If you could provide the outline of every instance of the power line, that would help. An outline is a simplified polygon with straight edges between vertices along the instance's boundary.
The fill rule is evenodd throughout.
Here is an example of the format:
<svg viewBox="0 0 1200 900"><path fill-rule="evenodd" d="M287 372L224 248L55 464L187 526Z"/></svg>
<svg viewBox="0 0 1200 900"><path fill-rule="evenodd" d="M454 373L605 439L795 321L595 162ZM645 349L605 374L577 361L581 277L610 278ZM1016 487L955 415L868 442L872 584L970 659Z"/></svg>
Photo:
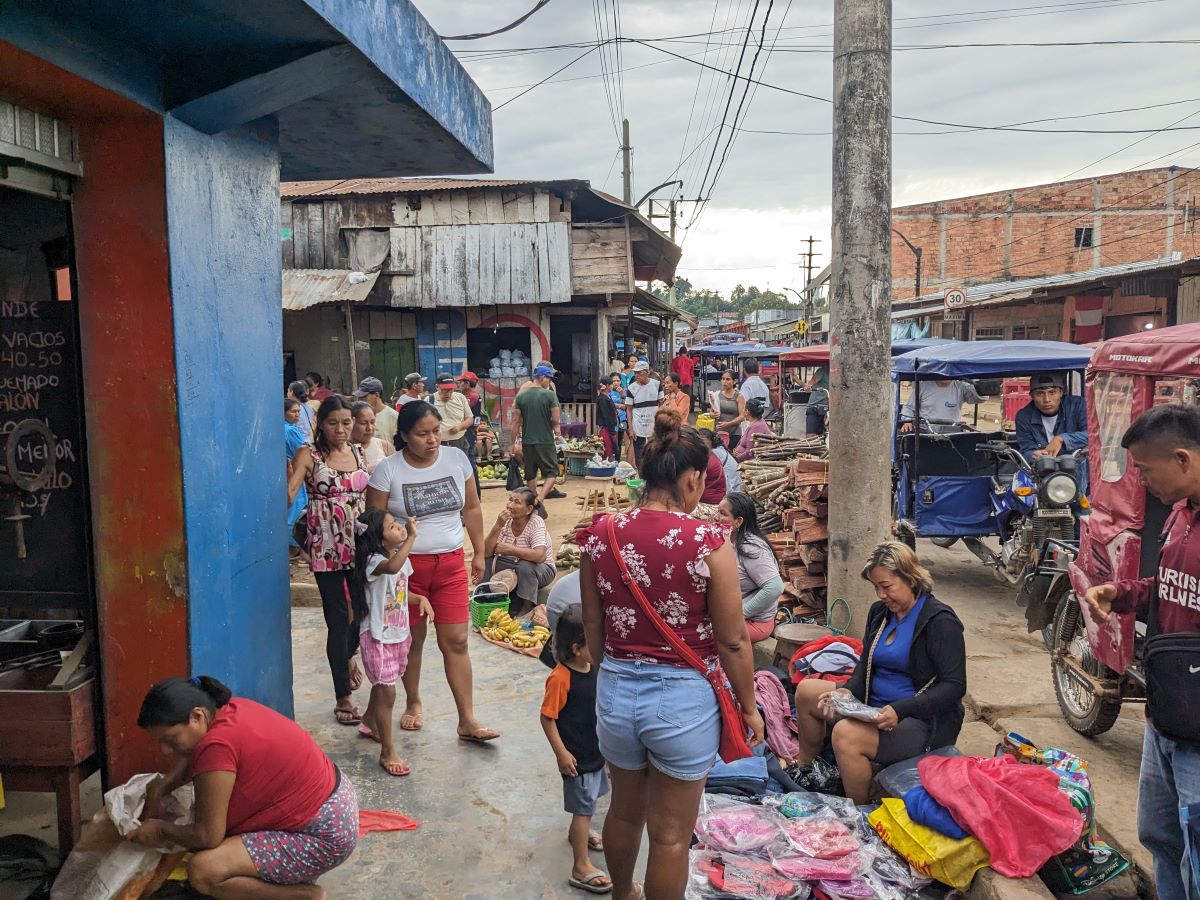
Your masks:
<svg viewBox="0 0 1200 900"><path fill-rule="evenodd" d="M520 93L512 97L495 107L493 112L496 112L550 80L554 76L564 71L592 53L596 51L597 47L591 47L540 81L531 85Z"/></svg>
<svg viewBox="0 0 1200 900"><path fill-rule="evenodd" d="M675 172L682 166L684 156L699 95L700 86L704 78L705 73L702 69L698 74L684 134L680 146L679 160ZM715 23L716 14L719 4L719 0L714 0L712 14L710 18L710 30ZM711 35L706 42L702 57L707 60Z"/></svg>
<svg viewBox="0 0 1200 900"><path fill-rule="evenodd" d="M534 7L516 20L505 26L491 31L471 34L451 36L439 35L443 41L464 41L477 40L497 35L512 30L520 25L549 3L552 0L538 0Z"/></svg>
<svg viewBox="0 0 1200 900"><path fill-rule="evenodd" d="M1078 168L1057 180L1061 181L1066 179L1137 145L1160 133L1171 130L1180 123L1200 113L1200 107L1190 113L1174 121L1168 126L1146 135L1082 167Z"/></svg>

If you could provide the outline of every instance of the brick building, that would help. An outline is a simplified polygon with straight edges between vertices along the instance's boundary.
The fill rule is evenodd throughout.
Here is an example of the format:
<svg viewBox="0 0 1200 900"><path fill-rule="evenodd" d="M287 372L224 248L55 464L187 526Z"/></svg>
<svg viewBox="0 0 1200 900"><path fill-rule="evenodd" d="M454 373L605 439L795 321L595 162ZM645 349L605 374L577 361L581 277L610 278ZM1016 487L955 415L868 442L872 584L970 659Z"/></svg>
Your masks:
<svg viewBox="0 0 1200 900"><path fill-rule="evenodd" d="M1200 255L1200 225L1196 206L1200 196L1200 170L1172 166L1014 189L896 208L892 212L892 225L921 251L921 295L939 293L944 289L1063 274L1169 257L1178 250L1186 258ZM892 237L892 300L902 300L914 297L915 257L900 236Z"/></svg>

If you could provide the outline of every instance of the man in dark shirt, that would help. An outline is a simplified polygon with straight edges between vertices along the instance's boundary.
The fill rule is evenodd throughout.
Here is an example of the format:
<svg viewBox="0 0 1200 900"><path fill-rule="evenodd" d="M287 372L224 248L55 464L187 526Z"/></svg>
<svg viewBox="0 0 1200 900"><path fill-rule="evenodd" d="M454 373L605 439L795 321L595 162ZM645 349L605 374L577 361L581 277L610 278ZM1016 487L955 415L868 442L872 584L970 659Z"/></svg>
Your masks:
<svg viewBox="0 0 1200 900"><path fill-rule="evenodd" d="M1172 404L1153 407L1133 422L1120 441L1147 490L1163 502L1174 507L1161 552L1155 576L1093 587L1084 595L1085 606L1093 618L1103 623L1111 613L1147 612L1151 605L1156 605L1157 633L1200 632L1200 539L1192 536L1200 527L1200 408ZM1153 854L1157 896L1163 900L1185 900L1190 896L1185 887L1190 879L1180 815L1181 808L1200 802L1200 745L1180 743L1162 736L1147 719L1141 761L1138 809L1139 840Z"/></svg>
<svg viewBox="0 0 1200 900"><path fill-rule="evenodd" d="M557 450L555 440L561 434L559 420L560 409L557 397L552 388L554 370L549 364L539 364L534 370L532 379L535 386L519 393L514 403L513 420L514 456L519 453L524 465L524 473L527 485L536 494L536 510L545 519L546 513L543 501L549 496L553 496L554 486L558 473ZM544 479L541 491L536 487L539 473ZM520 441L518 451L516 441Z"/></svg>
<svg viewBox="0 0 1200 900"><path fill-rule="evenodd" d="M603 376L598 381L596 404L596 417L595 422L598 433L604 443L605 451L605 459L616 459L619 452L618 436L619 432L619 419L617 409L610 395L611 385Z"/></svg>
<svg viewBox="0 0 1200 900"><path fill-rule="evenodd" d="M1033 375L1030 380L1030 403L1018 411L1015 418L1016 435L1020 452L1031 462L1038 457L1068 454L1087 447L1088 439L1086 404L1083 397L1064 394L1063 383L1057 375ZM1087 457L1080 457L1077 462L1076 474L1082 491L1087 492Z"/></svg>

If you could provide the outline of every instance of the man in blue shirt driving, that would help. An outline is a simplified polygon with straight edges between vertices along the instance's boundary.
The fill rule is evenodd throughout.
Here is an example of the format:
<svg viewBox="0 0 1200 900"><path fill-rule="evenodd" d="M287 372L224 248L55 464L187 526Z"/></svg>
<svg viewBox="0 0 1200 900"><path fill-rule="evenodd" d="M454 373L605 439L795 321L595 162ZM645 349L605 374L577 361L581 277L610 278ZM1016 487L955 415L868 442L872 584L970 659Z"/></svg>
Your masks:
<svg viewBox="0 0 1200 900"><path fill-rule="evenodd" d="M1044 374L1030 377L1030 403L1017 412L1016 419L1016 435L1020 452L1031 462L1040 457L1068 454L1088 446L1086 402L1083 397L1065 394L1063 383L1059 376ZM1087 461L1086 454L1077 459L1076 475L1081 489L1086 493L1088 482Z"/></svg>

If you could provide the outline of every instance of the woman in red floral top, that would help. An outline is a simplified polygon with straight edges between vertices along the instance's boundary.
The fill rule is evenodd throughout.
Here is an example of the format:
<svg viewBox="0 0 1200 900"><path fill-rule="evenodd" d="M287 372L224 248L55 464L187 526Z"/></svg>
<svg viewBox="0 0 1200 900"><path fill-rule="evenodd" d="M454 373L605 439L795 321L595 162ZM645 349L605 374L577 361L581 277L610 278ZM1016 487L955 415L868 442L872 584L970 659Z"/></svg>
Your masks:
<svg viewBox="0 0 1200 900"><path fill-rule="evenodd" d="M686 886L689 844L705 780L717 754L721 723L714 692L705 678L679 658L640 611L637 600L623 583L608 533L606 516L577 535L582 552L580 580L587 643L595 659L604 651L597 682L597 728L602 754L608 762L614 793L602 836L616 900L682 897ZM743 718L755 744L763 738L763 723L754 701L752 651L743 619L735 556L720 525L697 520L684 512L695 507L704 489L709 447L694 428L684 425L673 410L658 411L640 472L645 483L638 508L615 516L616 550L660 617L704 660L721 662L743 711ZM650 839L645 888L633 883L633 873L644 828Z"/></svg>

